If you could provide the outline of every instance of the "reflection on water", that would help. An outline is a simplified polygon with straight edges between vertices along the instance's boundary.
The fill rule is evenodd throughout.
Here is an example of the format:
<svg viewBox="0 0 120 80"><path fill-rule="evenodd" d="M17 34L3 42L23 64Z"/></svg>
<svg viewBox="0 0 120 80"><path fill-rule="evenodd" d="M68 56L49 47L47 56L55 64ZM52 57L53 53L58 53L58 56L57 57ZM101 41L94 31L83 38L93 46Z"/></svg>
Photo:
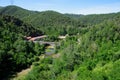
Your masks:
<svg viewBox="0 0 120 80"><path fill-rule="evenodd" d="M46 55L50 55L55 53L55 47L53 46L47 46L45 52Z"/></svg>

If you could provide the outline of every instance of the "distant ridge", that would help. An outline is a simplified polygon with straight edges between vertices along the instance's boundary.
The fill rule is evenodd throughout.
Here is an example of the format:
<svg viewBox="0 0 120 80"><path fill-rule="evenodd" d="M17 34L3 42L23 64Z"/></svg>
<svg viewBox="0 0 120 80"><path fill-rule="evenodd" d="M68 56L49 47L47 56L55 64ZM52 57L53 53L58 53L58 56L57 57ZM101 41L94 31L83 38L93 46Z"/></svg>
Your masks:
<svg viewBox="0 0 120 80"><path fill-rule="evenodd" d="M85 27L87 25L91 25L89 26L96 24L98 24L106 20L112 20L112 19L120 16L120 12L116 13L104 14L97 14L85 15L79 14L81 15L77 14L63 14L55 11L51 11L51 10L39 12L40 11L33 11L21 8L21 7L11 5L11 6L2 7L0 10L0 14L13 16L19 18L19 19L24 21L25 22L30 24L45 32L49 32L50 28L52 33L52 29L54 31L55 28L56 33L61 33L63 32L60 32L62 31L66 32L64 34L69 32L70 33L72 32L68 30L70 27L70 30L74 29L76 33L77 30L78 32L78 26L80 30L81 27ZM75 32L73 30L72 34ZM59 28L60 29L63 29L60 31Z"/></svg>
<svg viewBox="0 0 120 80"><path fill-rule="evenodd" d="M32 24L35 26L37 26L37 27L46 25L47 26L51 25L51 26L55 25L59 25L63 24L61 25L70 24L71 26L71 22L74 23L74 19L72 19L72 18L58 12L54 11L45 11L41 12L35 11L30 11L17 6L5 6L7 7L3 7L0 11L0 14L5 14L17 17L18 18L19 18L24 21Z"/></svg>

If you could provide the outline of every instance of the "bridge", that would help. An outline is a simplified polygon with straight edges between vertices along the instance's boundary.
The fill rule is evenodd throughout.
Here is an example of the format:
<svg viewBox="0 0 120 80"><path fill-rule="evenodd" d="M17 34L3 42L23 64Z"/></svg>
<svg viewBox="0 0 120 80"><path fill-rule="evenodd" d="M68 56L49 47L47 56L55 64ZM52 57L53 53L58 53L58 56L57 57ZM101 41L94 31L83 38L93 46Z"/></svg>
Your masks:
<svg viewBox="0 0 120 80"><path fill-rule="evenodd" d="M42 44L45 45L56 46L54 45L59 46L61 44L59 42L55 42L43 41L37 39L40 39L47 38L47 35L41 35L43 36L31 37L30 36L28 37L25 36L25 38L27 41L31 41L35 43L39 43L41 46ZM58 37L61 38L61 39L65 37L63 36Z"/></svg>
<svg viewBox="0 0 120 80"><path fill-rule="evenodd" d="M33 41L34 43L38 43L42 45L42 44L47 45L55 46L55 45L59 43L57 42L50 42L38 41Z"/></svg>

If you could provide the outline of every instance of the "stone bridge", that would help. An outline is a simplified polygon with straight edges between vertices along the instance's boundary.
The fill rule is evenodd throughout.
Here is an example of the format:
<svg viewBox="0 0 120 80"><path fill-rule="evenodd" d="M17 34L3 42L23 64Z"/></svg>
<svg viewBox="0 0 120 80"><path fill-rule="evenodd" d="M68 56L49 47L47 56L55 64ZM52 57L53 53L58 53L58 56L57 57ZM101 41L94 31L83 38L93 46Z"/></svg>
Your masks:
<svg viewBox="0 0 120 80"><path fill-rule="evenodd" d="M38 43L42 45L42 44L47 45L54 46L59 43L57 42L50 42L38 41L33 41L34 43Z"/></svg>

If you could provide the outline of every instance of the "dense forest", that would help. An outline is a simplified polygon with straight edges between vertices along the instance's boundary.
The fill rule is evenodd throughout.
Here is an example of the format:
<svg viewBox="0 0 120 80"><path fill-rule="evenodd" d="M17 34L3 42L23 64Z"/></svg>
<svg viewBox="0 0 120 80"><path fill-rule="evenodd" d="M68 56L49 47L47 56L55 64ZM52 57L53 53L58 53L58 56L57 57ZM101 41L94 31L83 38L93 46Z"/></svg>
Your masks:
<svg viewBox="0 0 120 80"><path fill-rule="evenodd" d="M47 58L43 60L39 61L39 62L33 69L24 79L27 80L50 80L97 80L118 80L120 79L119 74L120 76L119 69L120 71L119 65L120 67L120 35L119 37L120 31L120 22L119 18L116 19L104 21L103 22L93 26L85 33L81 35L72 36L68 36L68 38L64 41L62 41L62 44L59 50L60 54L60 57L56 59L51 58Z"/></svg>
<svg viewBox="0 0 120 80"><path fill-rule="evenodd" d="M33 11L29 11L16 6L6 6L8 7L4 7L0 10L0 14L4 14L14 16L24 21L25 22L29 23L35 27L36 27L44 32L44 33L49 35L50 33L52 36L52 32L54 32L53 35L63 35L67 34L67 33L72 35L77 33L81 30L76 27L85 27L85 25L81 24L81 22L77 20L72 18L60 13L53 11L47 11L41 12Z"/></svg>
<svg viewBox="0 0 120 80"><path fill-rule="evenodd" d="M120 13L103 14L83 15L67 14L63 14L53 11L45 11L43 12L31 11L15 6L9 6L5 7L0 7L0 80L5 79L9 80L12 76L23 69L25 69L31 66L32 65L33 66L31 70L25 76L18 79L19 80L118 80L120 79L119 75L120 75L120 40ZM50 37L48 40L56 42L59 42L59 46L56 46L56 50L54 55L59 55L58 57L54 57L51 55L47 56L44 58L38 57L45 53L45 50L46 46L35 43L31 41L26 41L23 36L30 36L34 37L42 35L46 35ZM67 35L65 39L61 40L57 40L59 35L65 36L63 35Z"/></svg>
<svg viewBox="0 0 120 80"><path fill-rule="evenodd" d="M1 79L5 78L9 76L9 74L11 74L15 73L15 72L30 66L30 64L37 59L36 54L37 56L43 53L43 52L41 51L45 46L41 46L37 44L33 44L33 42L30 42L24 41L24 36L33 36L42 35L43 33L39 30L36 29L30 25L25 23L22 21L16 18L10 16L6 16L0 15L0 79Z"/></svg>

